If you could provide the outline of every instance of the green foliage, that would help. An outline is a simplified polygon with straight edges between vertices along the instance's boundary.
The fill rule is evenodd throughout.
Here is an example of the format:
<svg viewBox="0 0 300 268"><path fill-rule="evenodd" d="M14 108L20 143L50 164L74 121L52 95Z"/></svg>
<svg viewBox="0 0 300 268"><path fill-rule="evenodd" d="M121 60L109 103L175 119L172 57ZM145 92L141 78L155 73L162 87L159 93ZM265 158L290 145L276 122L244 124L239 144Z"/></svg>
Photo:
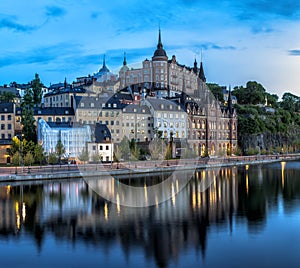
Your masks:
<svg viewBox="0 0 300 268"><path fill-rule="evenodd" d="M249 150L246 151L246 155L250 155L248 156L252 155L256 155L259 154L259 150L260 149L251 147L247 149Z"/></svg>
<svg viewBox="0 0 300 268"><path fill-rule="evenodd" d="M41 164L45 158L45 153L44 155L43 147L40 145L35 145L34 150L34 156L35 162Z"/></svg>
<svg viewBox="0 0 300 268"><path fill-rule="evenodd" d="M161 139L156 138L151 141L149 145L149 150L151 155L151 159L156 160L157 160L162 157L162 153L164 149L164 141Z"/></svg>
<svg viewBox="0 0 300 268"><path fill-rule="evenodd" d="M12 138L12 144L9 150L9 155L12 156L17 152L21 151L20 150L20 139L19 141L18 136L17 138L16 136Z"/></svg>
<svg viewBox="0 0 300 268"><path fill-rule="evenodd" d="M83 161L84 163L88 161L89 159L89 155L87 150L85 149L83 149L83 150L79 155L78 157L80 161Z"/></svg>
<svg viewBox="0 0 300 268"><path fill-rule="evenodd" d="M65 148L60 139L59 139L56 145L55 150L58 156L60 162L62 156L65 152Z"/></svg>
<svg viewBox="0 0 300 268"><path fill-rule="evenodd" d="M219 100L220 102L224 103L224 97L223 93L222 88L220 85L213 83L206 83L206 84L213 94L215 98Z"/></svg>
<svg viewBox="0 0 300 268"><path fill-rule="evenodd" d="M42 88L43 84L40 81L39 75L36 72L35 77L32 81L32 97L33 103L35 106L39 106L41 102L42 96Z"/></svg>
<svg viewBox="0 0 300 268"><path fill-rule="evenodd" d="M17 166L19 166L20 165L22 160L21 161L21 156L19 152L17 150L17 153L16 151L12 157L12 165Z"/></svg>
<svg viewBox="0 0 300 268"><path fill-rule="evenodd" d="M24 158L24 164L27 166L31 166L34 162L34 158L31 152L30 152L26 153L26 154Z"/></svg>
<svg viewBox="0 0 300 268"><path fill-rule="evenodd" d="M25 107L22 109L21 122L22 126L23 126L22 130L22 134L24 134L24 137L26 140L36 142L36 128L34 122L35 124L34 113L33 108L29 107Z"/></svg>
<svg viewBox="0 0 300 268"><path fill-rule="evenodd" d="M33 107L33 92L31 88L26 88L24 94L21 105L23 109L24 108L27 107L28 109Z"/></svg>
<svg viewBox="0 0 300 268"><path fill-rule="evenodd" d="M266 91L262 85L254 81L247 82L245 89L243 86L237 87L235 87L232 93L232 94L236 96L239 104L252 104L256 105L257 104L261 104L265 103L265 101Z"/></svg>
<svg viewBox="0 0 300 268"><path fill-rule="evenodd" d="M297 96L290 93L284 93L282 98L282 102L280 103L280 107L281 107L285 110L289 111L290 112L296 112L300 110L300 97Z"/></svg>
<svg viewBox="0 0 300 268"><path fill-rule="evenodd" d="M50 165L54 165L58 163L58 157L56 153L53 152L49 154L48 157L48 162Z"/></svg>
<svg viewBox="0 0 300 268"><path fill-rule="evenodd" d="M98 151L96 152L94 152L91 157L93 162L99 162L101 160L102 156Z"/></svg>
<svg viewBox="0 0 300 268"><path fill-rule="evenodd" d="M122 140L118 146L118 150L119 150L121 157L119 158L122 158L126 160L130 159L129 158L129 155L131 151L129 146L130 144L129 140L125 135Z"/></svg>
<svg viewBox="0 0 300 268"><path fill-rule="evenodd" d="M13 102L15 100L16 96L13 92L9 92L5 91L4 92L0 92L0 103L1 101L4 102Z"/></svg>

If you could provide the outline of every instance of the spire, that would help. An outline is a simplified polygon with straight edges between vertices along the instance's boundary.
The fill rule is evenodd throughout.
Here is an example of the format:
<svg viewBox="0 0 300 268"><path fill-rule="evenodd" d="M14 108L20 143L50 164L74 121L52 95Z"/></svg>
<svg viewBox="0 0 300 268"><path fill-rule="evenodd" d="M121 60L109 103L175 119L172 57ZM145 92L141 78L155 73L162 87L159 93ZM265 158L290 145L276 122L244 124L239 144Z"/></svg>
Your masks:
<svg viewBox="0 0 300 268"><path fill-rule="evenodd" d="M193 71L196 75L198 71L197 65L196 56L195 58L193 70Z"/></svg>
<svg viewBox="0 0 300 268"><path fill-rule="evenodd" d="M124 56L123 65L126 66L127 65L126 56L126 52L124 52Z"/></svg>
<svg viewBox="0 0 300 268"><path fill-rule="evenodd" d="M227 103L228 101L227 106L228 104L228 109L230 114L233 114L232 98L231 93L231 86L229 85L228 99Z"/></svg>
<svg viewBox="0 0 300 268"><path fill-rule="evenodd" d="M200 65L199 78L204 82L206 82L206 78L204 74L204 71L202 61L201 61Z"/></svg>
<svg viewBox="0 0 300 268"><path fill-rule="evenodd" d="M64 88L67 88L67 80L65 76L64 84Z"/></svg>
<svg viewBox="0 0 300 268"><path fill-rule="evenodd" d="M106 67L105 60L105 53L103 56L103 68Z"/></svg>
<svg viewBox="0 0 300 268"><path fill-rule="evenodd" d="M157 48L159 49L163 48L163 45L161 41L161 31L159 27L159 32L158 43Z"/></svg>
<svg viewBox="0 0 300 268"><path fill-rule="evenodd" d="M163 60L167 61L168 59L166 52L163 48L163 45L161 39L161 31L159 27L159 32L157 48L154 53L153 58L152 56L152 60L157 60L161 61Z"/></svg>
<svg viewBox="0 0 300 268"><path fill-rule="evenodd" d="M183 104L185 104L187 95L186 92L185 77L183 76L182 90L181 95L180 102Z"/></svg>
<svg viewBox="0 0 300 268"><path fill-rule="evenodd" d="M100 74L109 73L110 72L106 65L105 57L105 53L103 56L103 65L101 69L99 71Z"/></svg>

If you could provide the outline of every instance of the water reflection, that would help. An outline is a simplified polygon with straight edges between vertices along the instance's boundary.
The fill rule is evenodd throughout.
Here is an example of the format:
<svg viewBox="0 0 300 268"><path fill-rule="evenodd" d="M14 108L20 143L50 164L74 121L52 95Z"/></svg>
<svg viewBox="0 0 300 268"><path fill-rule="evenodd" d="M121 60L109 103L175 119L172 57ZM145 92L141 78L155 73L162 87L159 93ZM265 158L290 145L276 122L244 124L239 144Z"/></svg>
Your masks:
<svg viewBox="0 0 300 268"><path fill-rule="evenodd" d="M271 212L290 214L300 209L300 164L293 162L284 162L261 166L250 166L227 168L222 168L215 174L216 178L211 174L215 170L201 170L196 172L193 178L185 188L177 195L172 195L171 199L163 203L144 208L132 208L120 205L118 201L114 204L102 198L94 191L96 187L103 187L119 201L131 193L119 191L118 182L109 180L99 181L95 180L95 185L91 188L84 180L46 182L31 184L20 184L4 185L0 187L0 240L8 238L18 239L22 235L23 239L33 239L39 252L43 252L50 235L59 241L65 241L79 247L83 245L104 248L105 252L114 251L118 240L127 260L139 249L144 252L145 261L154 260L157 266L165 267L172 263L176 263L181 256L192 250L193 254L200 255L203 261L206 256L212 227L227 230L231 233L235 232L238 227L246 222L249 233L258 234L265 228L268 216ZM158 177L150 177L139 182L143 184L143 202L150 197L147 180L158 180L163 179ZM180 183L180 178L174 178L169 191L175 192ZM164 194L157 191L156 195Z"/></svg>

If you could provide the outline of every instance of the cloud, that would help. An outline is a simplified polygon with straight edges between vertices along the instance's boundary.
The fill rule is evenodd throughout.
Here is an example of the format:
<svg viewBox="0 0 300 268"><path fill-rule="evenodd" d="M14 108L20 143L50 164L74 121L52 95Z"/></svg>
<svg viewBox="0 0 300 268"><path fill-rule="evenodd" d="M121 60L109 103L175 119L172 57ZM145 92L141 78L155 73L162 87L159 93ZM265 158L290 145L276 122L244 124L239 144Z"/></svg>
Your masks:
<svg viewBox="0 0 300 268"><path fill-rule="evenodd" d="M300 49L292 49L294 50L290 50L288 51L289 55L294 56L300 56Z"/></svg>
<svg viewBox="0 0 300 268"><path fill-rule="evenodd" d="M78 45L74 44L66 43L61 43L59 44L35 48L27 51L19 52L8 53L0 57L0 68L6 67L11 65L28 64L48 64L54 62L61 61L68 57L76 58L76 54L81 53L81 49Z"/></svg>
<svg viewBox="0 0 300 268"><path fill-rule="evenodd" d="M7 29L12 30L18 32L30 32L38 28L36 27L38 26L32 26L18 23L13 17L9 17L11 18L4 18L0 20L0 29Z"/></svg>
<svg viewBox="0 0 300 268"><path fill-rule="evenodd" d="M48 17L55 18L62 17L67 13L66 10L60 7L56 6L47 6L46 9L46 16Z"/></svg>

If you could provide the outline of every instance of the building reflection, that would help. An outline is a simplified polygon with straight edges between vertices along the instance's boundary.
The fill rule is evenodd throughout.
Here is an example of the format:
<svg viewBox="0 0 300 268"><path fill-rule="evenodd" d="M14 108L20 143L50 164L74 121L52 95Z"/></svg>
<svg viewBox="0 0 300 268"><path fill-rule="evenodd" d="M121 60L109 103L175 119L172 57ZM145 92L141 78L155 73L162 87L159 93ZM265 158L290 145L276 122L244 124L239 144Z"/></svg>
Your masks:
<svg viewBox="0 0 300 268"><path fill-rule="evenodd" d="M82 180L47 182L31 185L8 185L0 187L0 236L16 235L26 228L26 232L34 237L38 250L42 250L46 234L52 234L58 241L65 240L75 245L80 242L98 247L104 247L106 251L114 251L114 242L119 241L128 260L137 247L143 250L147 259L155 260L158 267L166 267L171 262L176 262L184 252L188 252L192 247L204 259L209 239L210 231L212 226L234 232L233 226L247 222L250 232L256 232L262 229L266 220L268 210L278 208L279 199L283 197L286 214L300 196L300 181L295 179L299 174L299 170L288 169L288 163L284 164L278 163L271 168L259 167L222 168L215 170L198 170L185 188L177 194L172 195L168 201L161 203L156 203L151 207L135 208L123 206L121 201L128 193L118 192L118 181L107 180L106 184L101 181L100 186L105 188L108 193L116 198L116 203L110 202L100 196ZM149 178L141 182L144 199L152 198L148 186L148 180L159 180L163 178ZM176 177L171 183L168 191L175 193L180 184L180 177ZM161 195L164 193L155 193Z"/></svg>

